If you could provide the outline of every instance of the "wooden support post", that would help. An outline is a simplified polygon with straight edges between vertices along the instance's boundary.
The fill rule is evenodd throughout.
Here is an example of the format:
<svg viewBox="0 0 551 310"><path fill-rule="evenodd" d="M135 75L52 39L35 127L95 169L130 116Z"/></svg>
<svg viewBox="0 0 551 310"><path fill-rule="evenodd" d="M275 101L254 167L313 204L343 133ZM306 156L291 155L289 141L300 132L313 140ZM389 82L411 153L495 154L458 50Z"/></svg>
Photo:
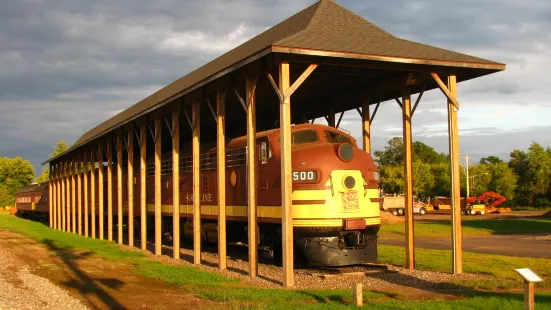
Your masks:
<svg viewBox="0 0 551 310"><path fill-rule="evenodd" d="M65 194L66 204L66 232L71 232L71 178L72 162L68 162L67 165L66 175L65 180L65 190L66 196Z"/></svg>
<svg viewBox="0 0 551 310"><path fill-rule="evenodd" d="M67 163L63 163L63 173L61 183L61 189L62 193L61 194L62 200L61 198L62 204L62 214L61 212L62 220L62 231L66 231L66 209L67 203L66 190L67 167Z"/></svg>
<svg viewBox="0 0 551 310"><path fill-rule="evenodd" d="M219 269L224 270L227 266L226 241L226 164L225 160L226 156L225 137L225 100L226 90L217 90L217 153L218 193L217 191L218 197L218 243Z"/></svg>
<svg viewBox="0 0 551 310"><path fill-rule="evenodd" d="M141 250L146 250L147 236L147 219L146 190L146 179L147 175L146 162L146 142L147 138L146 131L146 126L142 125L140 128L140 132L139 136L140 142L140 213L141 243Z"/></svg>
<svg viewBox="0 0 551 310"><path fill-rule="evenodd" d="M107 215L108 229L107 227L108 239L109 241L113 241L113 182L112 178L113 174L112 167L113 162L112 161L112 148L111 141L108 139L106 147L108 169L107 170L107 187L108 185L107 193L108 199L107 204L108 210Z"/></svg>
<svg viewBox="0 0 551 310"><path fill-rule="evenodd" d="M535 308L535 286L534 282L529 282L525 280L524 283L524 309L527 310L534 310Z"/></svg>
<svg viewBox="0 0 551 310"><path fill-rule="evenodd" d="M85 237L89 237L89 211L88 198L89 200L88 191L89 186L88 183L88 176L89 172L88 170L90 166L89 162L87 160L87 156L85 152L84 155L84 167L83 180L84 192L83 196L84 200L84 233Z"/></svg>
<svg viewBox="0 0 551 310"><path fill-rule="evenodd" d="M52 216L53 214L53 207L52 194L53 188L52 184L53 174L51 164L49 166L49 171L48 190L48 208L49 214L48 212L49 227L52 228L53 226Z"/></svg>
<svg viewBox="0 0 551 310"><path fill-rule="evenodd" d="M99 239L104 241L104 168L103 161L104 161L102 144L100 143L98 146L97 152L98 172L98 211L99 233Z"/></svg>
<svg viewBox="0 0 551 310"><path fill-rule="evenodd" d="M50 226L51 228L56 229L55 217L56 201L56 196L55 175L55 165L50 164L50 169L49 178L51 186L50 186L49 190L50 196L49 195L51 205L51 209L49 215L50 222Z"/></svg>
<svg viewBox="0 0 551 310"><path fill-rule="evenodd" d="M281 179L282 211L282 243L283 282L284 287L294 287L293 249L293 229L292 206L292 181L291 152L291 113L290 106L291 104L290 97L283 95L280 104L280 131L281 141L280 145L281 149ZM290 76L289 63L284 61L279 64L279 92L285 94L290 84ZM333 127L334 125L334 113L332 113L333 119Z"/></svg>
<svg viewBox="0 0 551 310"><path fill-rule="evenodd" d="M161 230L162 220L161 209L162 205L161 196L161 132L162 127L161 118L156 118L154 122L155 128L154 136L155 154L155 177L154 181L155 195L154 199L155 203L155 255L161 255L162 246L161 243Z"/></svg>
<svg viewBox="0 0 551 310"><path fill-rule="evenodd" d="M361 282L353 284L352 292L353 290L353 301L355 306L358 307L362 307L363 305L363 294L362 283Z"/></svg>
<svg viewBox="0 0 551 310"><path fill-rule="evenodd" d="M333 127L337 126L336 125L335 116L335 112L333 108L330 108L329 113L327 116L327 118L328 126Z"/></svg>
<svg viewBox="0 0 551 310"><path fill-rule="evenodd" d="M370 112L369 103L364 103L362 109L362 128L363 146L363 150L368 153L371 154L371 128Z"/></svg>
<svg viewBox="0 0 551 310"><path fill-rule="evenodd" d="M91 236L94 240L96 237L96 197L96 188L95 173L96 167L95 169L96 164L94 160L95 156L94 153L95 149L92 149L92 154L90 158L90 165L91 169L90 174L90 195L91 223L90 228L91 232ZM100 224L100 234L103 235L103 230ZM99 169L102 170L102 164L100 161L99 165ZM100 223L103 223L103 219L100 215ZM100 212L103 213L103 209L100 209Z"/></svg>
<svg viewBox="0 0 551 310"><path fill-rule="evenodd" d="M75 234L77 233L76 226L76 184L77 162L75 161L72 166L71 177L71 189L72 199L71 208L72 206L71 213L72 233Z"/></svg>
<svg viewBox="0 0 551 310"><path fill-rule="evenodd" d="M179 155L179 151L180 147L179 142L180 137L179 136L180 131L179 128L179 118L180 114L178 110L172 112L172 162L173 184L173 259L180 260L180 181L179 162L180 164Z"/></svg>
<svg viewBox="0 0 551 310"><path fill-rule="evenodd" d="M56 216L57 226L57 230L62 230L62 218L61 214L62 214L61 193L61 180L62 176L61 171L62 173L62 168L60 164L58 164L57 169L56 177L57 201Z"/></svg>
<svg viewBox="0 0 551 310"><path fill-rule="evenodd" d="M134 129L128 129L128 139L127 152L128 156L127 173L128 199L128 245L132 247L134 246L134 176L133 172L134 146Z"/></svg>
<svg viewBox="0 0 551 310"><path fill-rule="evenodd" d="M411 269L415 269L414 238L413 213L413 182L412 159L412 138L411 115L411 99L409 89L405 89L404 92L402 102L403 130L403 143L404 165L404 186L405 220L406 253L406 268Z"/></svg>
<svg viewBox="0 0 551 310"><path fill-rule="evenodd" d="M78 218L77 226L79 235L82 235L82 176L84 168L83 162L81 160L82 157L80 157L79 156L77 166L78 164L77 173L77 186L78 212L77 216Z"/></svg>
<svg viewBox="0 0 551 310"><path fill-rule="evenodd" d="M122 135L120 132L117 136L116 144L117 158L117 221L117 226L118 230L117 235L117 243L122 245L123 241L123 222L122 193L123 189L122 184L122 163L123 153L122 155L123 148Z"/></svg>
<svg viewBox="0 0 551 310"><path fill-rule="evenodd" d="M201 264L201 238L200 234L201 216L200 170L200 101L194 101L192 109L193 124L192 145L192 155L193 191L193 225L194 264Z"/></svg>
<svg viewBox="0 0 551 310"><path fill-rule="evenodd" d="M452 246L453 268L453 274L462 274L462 239L460 205L460 168L458 126L458 110L453 101L448 99L448 118L449 140L450 167L451 183L451 195L452 221ZM448 89L452 98L456 98L457 94L456 83L456 76L451 74L448 78Z"/></svg>
<svg viewBox="0 0 551 310"><path fill-rule="evenodd" d="M257 195L256 176L257 162L255 154L256 146L256 103L255 99L256 77L248 77L246 80L246 93L247 111L246 115L247 119L247 157L246 161L247 167L247 198L248 236L249 262L249 274L251 278L256 278L258 271L258 264L257 260L258 256L257 227Z"/></svg>

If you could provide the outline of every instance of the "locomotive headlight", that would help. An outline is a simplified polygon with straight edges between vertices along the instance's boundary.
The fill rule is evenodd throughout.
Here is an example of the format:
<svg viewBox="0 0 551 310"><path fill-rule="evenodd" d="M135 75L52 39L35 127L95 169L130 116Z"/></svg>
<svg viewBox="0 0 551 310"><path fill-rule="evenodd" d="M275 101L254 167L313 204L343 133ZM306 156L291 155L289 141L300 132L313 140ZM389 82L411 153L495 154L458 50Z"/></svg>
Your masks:
<svg viewBox="0 0 551 310"><path fill-rule="evenodd" d="M356 183L356 182L353 176L347 176L343 179L343 183L344 187L350 190L354 188Z"/></svg>
<svg viewBox="0 0 551 310"><path fill-rule="evenodd" d="M347 162L351 160L352 160L354 153L353 147L349 144L347 143L343 143L345 144L341 144L338 149L338 157L343 161Z"/></svg>
<svg viewBox="0 0 551 310"><path fill-rule="evenodd" d="M378 181L379 179L380 181L380 172L376 171L374 173L374 179Z"/></svg>

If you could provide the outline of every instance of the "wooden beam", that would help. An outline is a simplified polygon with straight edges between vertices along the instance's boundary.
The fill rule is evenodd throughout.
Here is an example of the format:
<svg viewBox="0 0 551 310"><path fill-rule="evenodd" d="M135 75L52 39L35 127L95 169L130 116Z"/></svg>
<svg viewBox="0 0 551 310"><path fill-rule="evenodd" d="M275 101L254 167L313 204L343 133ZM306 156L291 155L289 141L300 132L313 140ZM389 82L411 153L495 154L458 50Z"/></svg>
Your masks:
<svg viewBox="0 0 551 310"><path fill-rule="evenodd" d="M534 310L535 308L535 283L533 282L524 281L524 309L527 310Z"/></svg>
<svg viewBox="0 0 551 310"><path fill-rule="evenodd" d="M73 160L71 179L71 185L72 205L71 203L72 208L71 212L72 220L71 218L72 228L72 233L75 234L77 233L76 226L76 196L76 169L77 171L76 166L77 162Z"/></svg>
<svg viewBox="0 0 551 310"><path fill-rule="evenodd" d="M431 73L432 78L433 78L442 92L453 105L454 105L456 109L459 109L459 103L457 100L455 95L453 95L451 91L446 86L440 78L437 73Z"/></svg>
<svg viewBox="0 0 551 310"><path fill-rule="evenodd" d="M427 85L423 85L423 87L420 93L417 98L412 110L411 115L413 116L420 101L424 93L425 89L425 86Z"/></svg>
<svg viewBox="0 0 551 310"><path fill-rule="evenodd" d="M362 120L362 134L363 146L363 150L368 153L371 154L371 127L370 112L369 103L364 103L362 109L362 114L361 112Z"/></svg>
<svg viewBox="0 0 551 310"><path fill-rule="evenodd" d="M82 177L84 165L83 166L83 161L81 161L82 157L78 158L77 184L77 188L78 210L78 234L82 236Z"/></svg>
<svg viewBox="0 0 551 310"><path fill-rule="evenodd" d="M52 190L51 188L52 197L51 195L52 210L50 213L49 217L51 218L51 226L53 229L57 229L56 216L56 207L57 203L56 192L57 191L56 186L55 166L51 163L49 163L51 167L50 171L51 171L49 176L52 184Z"/></svg>
<svg viewBox="0 0 551 310"><path fill-rule="evenodd" d="M401 109L403 106L403 105L401 101L397 98L395 98L395 100Z"/></svg>
<svg viewBox="0 0 551 310"><path fill-rule="evenodd" d="M271 84L274 90L280 101L284 101L283 96L280 91L278 87L273 78L269 72L266 72L267 77Z"/></svg>
<svg viewBox="0 0 551 310"><path fill-rule="evenodd" d="M244 100L240 94L239 94L238 90L234 87L233 89L235 94L237 98L241 104L245 112L247 112L247 106Z"/></svg>
<svg viewBox="0 0 551 310"><path fill-rule="evenodd" d="M192 155L193 199L193 230L194 258L193 260L194 264L201 264L201 238L200 233L201 217L200 180L200 117L196 117L192 135ZM199 116L200 114L200 101L194 101L192 114Z"/></svg>
<svg viewBox="0 0 551 310"><path fill-rule="evenodd" d="M147 248L147 218L146 189L146 180L147 176L146 159L147 151L146 153L147 139L146 126L142 125L140 128L139 140L140 146L140 222L141 235L140 233L141 250L145 251Z"/></svg>
<svg viewBox="0 0 551 310"><path fill-rule="evenodd" d="M84 200L84 236L87 237L89 236L89 206L88 202L89 200L88 191L89 187L88 182L88 177L90 164L88 161L87 153L84 153L84 158L83 156L84 164L83 184L84 190L83 196Z"/></svg>
<svg viewBox="0 0 551 310"><path fill-rule="evenodd" d="M179 157L180 143L179 114L179 110L172 112L172 126L173 130L172 143L172 164L173 186L173 259L180 260L180 176L179 165L180 161Z"/></svg>
<svg viewBox="0 0 551 310"><path fill-rule="evenodd" d="M448 100L448 115L449 143L450 165L451 189L452 227L452 246L453 268L453 274L462 274L462 241L460 197L460 168L458 126L458 110L452 100ZM457 94L456 81L456 76L450 75L448 78L448 88L450 92L451 98L455 98Z"/></svg>
<svg viewBox="0 0 551 310"><path fill-rule="evenodd" d="M106 146L107 160L107 185L108 187L107 192L108 196L107 200L107 222L108 222L107 226L108 240L113 242L113 171L112 144L109 139Z"/></svg>
<svg viewBox="0 0 551 310"><path fill-rule="evenodd" d="M414 242L413 209L413 182L412 159L412 139L411 116L411 100L409 91L408 89L404 91L402 103L403 133L404 174L404 188L405 222L406 254L406 268L411 270L415 267Z"/></svg>
<svg viewBox="0 0 551 310"><path fill-rule="evenodd" d="M133 165L134 159L134 129L132 128L128 130L127 147L128 160L127 169L128 205L128 245L132 247L134 246L134 183Z"/></svg>
<svg viewBox="0 0 551 310"><path fill-rule="evenodd" d="M282 213L282 245L283 281L285 287L294 287L293 248L293 230L292 207L292 178L291 155L291 122L290 97L284 97L280 102L280 126L281 142L280 146L281 150L281 179ZM279 88L284 94L290 86L290 76L289 63L283 60L279 65Z"/></svg>
<svg viewBox="0 0 551 310"><path fill-rule="evenodd" d="M247 157L246 161L247 167L247 196L248 238L249 260L249 276L254 279L258 273L258 265L257 220L257 207L256 164L257 162L255 154L256 146L256 102L255 97L256 79L250 77L246 79L247 110Z"/></svg>
<svg viewBox="0 0 551 310"><path fill-rule="evenodd" d="M91 169L90 174L90 197L91 219L91 226L90 228L91 232L91 236L94 240L96 237L96 229L97 231L96 222L96 184L95 177L96 167L95 169L96 164L94 160L97 154L94 154L94 150L92 150L92 155L90 158L90 165ZM100 225L100 234L103 234L103 230ZM104 218L100 217L100 222L103 223L103 219ZM102 168L101 162L99 167ZM101 208L99 212L103 212ZM102 192L104 191L100 191L100 193Z"/></svg>
<svg viewBox="0 0 551 310"><path fill-rule="evenodd" d="M335 118L335 112L333 107L331 107L328 114L326 120L327 118L328 126L333 127L337 126L336 125Z"/></svg>
<svg viewBox="0 0 551 310"><path fill-rule="evenodd" d="M287 89L284 93L284 97L290 97L301 85L310 75L318 66L317 64L311 64L301 75L292 85L291 87Z"/></svg>
<svg viewBox="0 0 551 310"><path fill-rule="evenodd" d="M376 106L374 112L370 118L370 123L373 123L373 121L375 117L377 112L380 105L380 101L379 101Z"/></svg>
<svg viewBox="0 0 551 310"><path fill-rule="evenodd" d="M340 115L337 123L335 128L339 128L341 122L344 114L344 110Z"/></svg>
<svg viewBox="0 0 551 310"><path fill-rule="evenodd" d="M122 132L117 135L116 141L117 163L117 224L118 228L117 235L117 244L123 244L123 212L122 199L123 193L122 171L123 149Z"/></svg>
<svg viewBox="0 0 551 310"><path fill-rule="evenodd" d="M225 141L225 102L226 90L217 90L217 171L218 175L217 179L218 185L218 225L218 254L219 260L218 265L219 269L223 270L227 267L226 252L226 167L225 156L226 152Z"/></svg>
<svg viewBox="0 0 551 310"><path fill-rule="evenodd" d="M100 240L104 240L104 164L103 166L104 158L103 147L101 143L100 143L97 150L98 174L98 203L99 237ZM94 228L95 230L95 225Z"/></svg>
<svg viewBox="0 0 551 310"><path fill-rule="evenodd" d="M161 118L156 118L154 122L155 126L154 136L155 156L155 174L154 178L155 220L155 255L161 255L162 253L161 227L162 223L162 218L161 211L162 203L161 186L162 188L161 179L161 128Z"/></svg>

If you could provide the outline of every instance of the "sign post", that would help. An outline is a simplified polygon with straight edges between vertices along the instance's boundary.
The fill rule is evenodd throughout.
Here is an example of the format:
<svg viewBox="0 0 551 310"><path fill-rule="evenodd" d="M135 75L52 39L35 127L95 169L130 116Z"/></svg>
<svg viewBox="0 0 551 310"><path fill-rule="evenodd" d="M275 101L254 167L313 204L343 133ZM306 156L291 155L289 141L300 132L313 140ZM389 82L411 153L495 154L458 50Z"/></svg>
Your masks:
<svg viewBox="0 0 551 310"><path fill-rule="evenodd" d="M534 287L534 283L544 281L529 268L522 268L514 270L523 277L524 281L524 294L525 292L524 301L525 305L524 310L534 310L535 301L534 300L535 291Z"/></svg>

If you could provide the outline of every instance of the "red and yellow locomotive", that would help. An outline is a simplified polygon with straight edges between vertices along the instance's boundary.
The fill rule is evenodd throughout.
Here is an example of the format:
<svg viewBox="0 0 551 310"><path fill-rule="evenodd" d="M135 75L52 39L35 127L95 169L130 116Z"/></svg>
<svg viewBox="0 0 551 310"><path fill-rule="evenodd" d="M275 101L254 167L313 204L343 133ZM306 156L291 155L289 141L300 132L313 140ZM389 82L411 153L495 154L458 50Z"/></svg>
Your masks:
<svg viewBox="0 0 551 310"><path fill-rule="evenodd" d="M379 174L371 155L358 148L355 140L348 133L325 125L301 124L292 127L292 156L293 184L292 211L296 253L312 265L338 266L369 262L377 260L377 234L380 223L378 196ZM257 207L259 243L272 248L276 257L281 253L281 206L279 129L257 133ZM247 212L246 137L240 137L229 141L226 147L226 175L227 231L228 241L247 242ZM201 236L203 240L217 241L217 156L216 147L201 147ZM191 225L193 203L191 146L183 145L180 161L180 203L180 214L184 218L183 229L184 236L191 238L193 231ZM172 216L172 161L167 153L166 160L162 160L162 182L163 186L162 205L163 216ZM154 168L152 158L148 163L147 195L148 199L148 213L154 213Z"/></svg>

